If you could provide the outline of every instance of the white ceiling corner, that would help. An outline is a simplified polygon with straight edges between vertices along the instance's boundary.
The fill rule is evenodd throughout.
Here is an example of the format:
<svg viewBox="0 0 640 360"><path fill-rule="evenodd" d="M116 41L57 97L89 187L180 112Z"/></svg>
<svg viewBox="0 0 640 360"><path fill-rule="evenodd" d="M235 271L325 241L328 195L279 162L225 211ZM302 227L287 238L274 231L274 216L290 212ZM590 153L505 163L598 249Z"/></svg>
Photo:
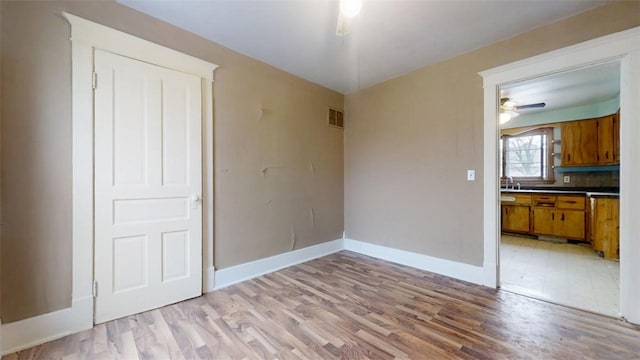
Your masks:
<svg viewBox="0 0 640 360"><path fill-rule="evenodd" d="M337 0L241 0L235 1L117 0L122 4L172 24L305 79L342 93L349 93L429 65L604 4L611 0L520 0L516 1L474 0L447 1L443 0L364 0L361 13L354 19L351 33L343 37L336 36L335 31L339 5Z"/></svg>

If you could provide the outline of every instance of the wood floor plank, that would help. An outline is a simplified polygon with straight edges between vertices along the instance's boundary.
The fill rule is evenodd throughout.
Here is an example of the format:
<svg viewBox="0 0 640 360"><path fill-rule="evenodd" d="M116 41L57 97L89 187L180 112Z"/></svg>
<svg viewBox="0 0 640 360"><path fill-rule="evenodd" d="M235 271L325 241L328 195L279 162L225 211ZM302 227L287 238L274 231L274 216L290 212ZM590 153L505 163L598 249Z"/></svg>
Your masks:
<svg viewBox="0 0 640 360"><path fill-rule="evenodd" d="M98 325L90 330L5 356L9 360L34 359L325 359L572 359L640 359L640 327L619 320L548 303L507 292L486 288L415 269L344 251L266 275L180 303Z"/></svg>

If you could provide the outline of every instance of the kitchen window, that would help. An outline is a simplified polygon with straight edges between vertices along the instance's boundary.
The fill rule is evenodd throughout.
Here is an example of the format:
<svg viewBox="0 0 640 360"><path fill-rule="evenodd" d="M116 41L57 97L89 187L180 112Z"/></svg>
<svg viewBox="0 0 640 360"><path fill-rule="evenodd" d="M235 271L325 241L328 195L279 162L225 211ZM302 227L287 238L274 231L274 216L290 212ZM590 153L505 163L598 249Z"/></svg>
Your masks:
<svg viewBox="0 0 640 360"><path fill-rule="evenodd" d="M503 183L508 179L512 178L514 182L539 183L554 183L552 148L553 140L553 128L544 128L540 129L530 130L519 134L511 135L503 135L500 140L500 151L501 163L500 176Z"/></svg>

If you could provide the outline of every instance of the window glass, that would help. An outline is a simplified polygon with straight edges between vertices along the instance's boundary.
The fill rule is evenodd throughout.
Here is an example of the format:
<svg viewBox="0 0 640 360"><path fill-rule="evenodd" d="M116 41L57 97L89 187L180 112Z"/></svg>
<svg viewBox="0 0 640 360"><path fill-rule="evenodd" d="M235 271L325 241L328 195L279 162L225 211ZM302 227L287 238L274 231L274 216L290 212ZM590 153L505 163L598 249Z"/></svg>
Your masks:
<svg viewBox="0 0 640 360"><path fill-rule="evenodd" d="M553 134L551 129L542 129L529 131L518 135L507 136L503 136L500 142L501 168L500 174L502 178L512 178L520 180L552 180L552 171L550 161L550 152Z"/></svg>

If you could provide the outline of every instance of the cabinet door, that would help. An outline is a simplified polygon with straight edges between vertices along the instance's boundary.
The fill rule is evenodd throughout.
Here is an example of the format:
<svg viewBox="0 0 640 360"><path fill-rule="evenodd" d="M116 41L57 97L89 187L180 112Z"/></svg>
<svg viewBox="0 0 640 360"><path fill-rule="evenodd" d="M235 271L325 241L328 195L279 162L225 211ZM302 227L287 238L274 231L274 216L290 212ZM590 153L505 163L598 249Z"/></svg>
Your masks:
<svg viewBox="0 0 640 360"><path fill-rule="evenodd" d="M592 242L594 250L603 252L605 258L619 259L619 199L597 198L591 198L592 212Z"/></svg>
<svg viewBox="0 0 640 360"><path fill-rule="evenodd" d="M533 211L533 233L539 235L555 235L555 217L556 209L536 208Z"/></svg>
<svg viewBox="0 0 640 360"><path fill-rule="evenodd" d="M556 235L562 237L581 240L585 240L585 212L577 210L558 210L556 213Z"/></svg>
<svg viewBox="0 0 640 360"><path fill-rule="evenodd" d="M502 231L523 232L528 233L530 225L529 219L530 209L528 206L504 205L502 208Z"/></svg>
<svg viewBox="0 0 640 360"><path fill-rule="evenodd" d="M597 119L586 120L567 122L562 124L561 129L562 163L563 166L578 165L592 165L597 164L597 132L598 128Z"/></svg>
<svg viewBox="0 0 640 360"><path fill-rule="evenodd" d="M620 120L619 113L614 115L613 116L613 122L614 122L613 126L614 136L613 134L614 140L614 149L613 147L614 155L614 163L619 165L620 161L619 155L620 153L620 141L619 143L620 135Z"/></svg>
<svg viewBox="0 0 640 360"><path fill-rule="evenodd" d="M616 122L615 115L608 116L598 119L598 125L597 158L598 164L613 164L618 162L615 149L616 145L615 136L616 130L615 132Z"/></svg>

